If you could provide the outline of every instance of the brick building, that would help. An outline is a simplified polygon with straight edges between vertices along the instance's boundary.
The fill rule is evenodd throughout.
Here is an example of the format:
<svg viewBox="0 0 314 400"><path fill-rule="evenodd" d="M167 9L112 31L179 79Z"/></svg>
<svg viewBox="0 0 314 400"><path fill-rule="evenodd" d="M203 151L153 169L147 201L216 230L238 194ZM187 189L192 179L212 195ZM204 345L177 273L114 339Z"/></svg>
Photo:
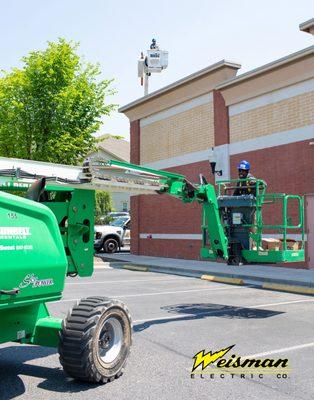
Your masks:
<svg viewBox="0 0 314 400"><path fill-rule="evenodd" d="M131 162L159 169L164 169L186 175L189 180L197 182L199 173L203 173L209 182L213 182L208 161L212 146L217 156L217 168L223 171L221 179L235 178L237 174L236 165L240 160L245 159L251 162L254 176L267 180L268 192L277 192L307 195L308 255L312 260L305 265L314 267L314 240L310 234L314 227L314 175L314 45L298 52L243 74L236 75L241 65L223 60L133 102L119 109L130 119L131 149ZM168 196L148 195L131 197L132 231L131 252L135 254L193 259L199 259L201 214L200 204L183 205L180 201ZM273 216L266 213L265 218Z"/></svg>

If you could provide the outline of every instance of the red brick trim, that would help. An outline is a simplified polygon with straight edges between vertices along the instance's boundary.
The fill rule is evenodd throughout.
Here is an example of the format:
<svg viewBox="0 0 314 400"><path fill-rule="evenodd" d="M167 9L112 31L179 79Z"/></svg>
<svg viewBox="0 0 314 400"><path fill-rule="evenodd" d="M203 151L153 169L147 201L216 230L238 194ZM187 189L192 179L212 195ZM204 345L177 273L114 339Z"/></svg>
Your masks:
<svg viewBox="0 0 314 400"><path fill-rule="evenodd" d="M132 254L140 254L140 243L139 239L140 225L140 216L139 218L141 196L131 196L130 206L132 218L131 221L131 237L130 250ZM140 120L135 120L130 122L130 162L134 164L140 164Z"/></svg>
<svg viewBox="0 0 314 400"><path fill-rule="evenodd" d="M130 250L131 254L136 254L136 255L140 254L140 242L139 238L140 230L140 219L139 215L140 211L140 196L131 196L131 202L130 200L131 206L131 217L132 215L131 222L131 233Z"/></svg>
<svg viewBox="0 0 314 400"><path fill-rule="evenodd" d="M130 159L131 163L136 164L140 164L140 120L135 120L130 122Z"/></svg>
<svg viewBox="0 0 314 400"><path fill-rule="evenodd" d="M228 109L225 104L225 101L220 91L217 90L213 90L213 94L214 116L214 142L215 146L217 146L229 143L229 120Z"/></svg>
<svg viewBox="0 0 314 400"><path fill-rule="evenodd" d="M160 257L173 258L196 260L200 260L200 251L201 241L195 240L171 240L149 239L140 239L141 245L141 255L154 256Z"/></svg>

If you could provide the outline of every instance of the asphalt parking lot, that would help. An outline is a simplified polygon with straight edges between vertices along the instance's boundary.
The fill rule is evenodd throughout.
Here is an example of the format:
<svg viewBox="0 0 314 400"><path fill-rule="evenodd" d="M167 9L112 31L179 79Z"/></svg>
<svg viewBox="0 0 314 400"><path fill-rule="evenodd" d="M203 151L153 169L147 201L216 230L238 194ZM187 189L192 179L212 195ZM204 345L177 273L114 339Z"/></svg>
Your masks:
<svg viewBox="0 0 314 400"><path fill-rule="evenodd" d="M0 400L17 398L34 399L104 399L108 400L141 399L202 399L206 398L225 399L314 399L314 343L313 338L314 326L313 315L314 297L263 290L252 287L233 286L184 277L118 269L119 264L112 264L113 268L106 262L103 268L96 268L94 276L90 278L67 278L66 289L62 301L48 305L52 315L63 317L78 298L100 295L121 299L128 305L133 319L134 330L132 351L124 375L114 382L101 386L76 382L65 376L60 366L56 349L10 344L0 345ZM268 374L241 377L225 373L223 378L218 374L204 373L203 377L196 375L193 380L190 375L194 355L202 350L214 352L235 344L232 354L264 358L288 358L292 371L284 377Z"/></svg>

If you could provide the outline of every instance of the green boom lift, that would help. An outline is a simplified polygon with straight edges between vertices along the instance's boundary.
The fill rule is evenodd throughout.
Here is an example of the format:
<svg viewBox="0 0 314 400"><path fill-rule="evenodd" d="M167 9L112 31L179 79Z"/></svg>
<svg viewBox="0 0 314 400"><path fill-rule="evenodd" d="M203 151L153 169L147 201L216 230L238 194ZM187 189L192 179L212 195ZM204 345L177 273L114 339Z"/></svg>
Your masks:
<svg viewBox="0 0 314 400"><path fill-rule="evenodd" d="M299 196L282 194L266 194L266 184L260 180L256 180L256 196L231 196L230 191L236 186L234 181L220 182L217 190L201 176L198 184L190 183L185 176L115 161L87 160L82 168L18 159L0 158L0 343L11 342L58 347L61 364L68 375L80 380L104 383L113 380L122 374L131 346L131 318L127 308L122 302L99 296L82 299L71 309L64 320L50 316L45 303L61 300L66 277L87 277L93 274L94 201L94 190L126 191L132 194L167 194L178 198L185 203L197 202L202 204L202 235L201 258L211 260L223 259L232 264L259 262L268 263L304 261L303 199ZM277 203L282 203L282 223L278 225L263 225L263 207ZM282 249L265 250L261 247L264 229L282 233ZM291 231L298 232L302 239L298 250L288 248L288 236ZM297 204L298 223L292 224L287 211L291 202Z"/></svg>
<svg viewBox="0 0 314 400"><path fill-rule="evenodd" d="M246 180L238 180L220 181L216 190L214 186L206 181L205 177L200 174L200 182L196 184L189 182L185 176L164 171L160 171L116 161L110 161L105 163L99 162L94 167L100 171L102 165L118 168L127 172L138 172L141 176L154 177L161 188L155 191L160 194L165 193L178 198L184 203L199 202L202 206L202 244L200 254L202 259L216 260L220 259L225 260L232 265L240 265L244 263L275 263L298 262L304 261L304 208L302 196L279 193L273 194L266 194L266 183L262 180L255 179L255 195L234 196L233 193L236 188L237 183ZM281 221L276 224L264 224L263 219L263 214L268 207L273 207L276 211L281 210ZM280 248L273 249L262 249L263 233L271 236L275 234L281 238ZM292 236L300 239L296 244L298 248L290 248Z"/></svg>

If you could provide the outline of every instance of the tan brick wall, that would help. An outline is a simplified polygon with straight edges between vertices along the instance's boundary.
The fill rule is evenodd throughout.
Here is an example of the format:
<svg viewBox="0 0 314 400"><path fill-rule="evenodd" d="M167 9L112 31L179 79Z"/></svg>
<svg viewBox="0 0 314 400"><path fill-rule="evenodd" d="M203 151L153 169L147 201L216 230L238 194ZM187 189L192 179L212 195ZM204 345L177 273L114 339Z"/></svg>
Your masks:
<svg viewBox="0 0 314 400"><path fill-rule="evenodd" d="M241 113L230 117L230 141L231 143L250 139L283 131L290 130L300 127L312 124L314 123L314 115L313 111L314 107L314 92L309 92L284 100Z"/></svg>
<svg viewBox="0 0 314 400"><path fill-rule="evenodd" d="M213 103L212 102L202 105L159 121L154 122L148 125L141 127L141 140L140 144L141 152L140 159L142 164L148 163L169 158L186 154L192 152L200 151L208 148L214 146L214 124Z"/></svg>

